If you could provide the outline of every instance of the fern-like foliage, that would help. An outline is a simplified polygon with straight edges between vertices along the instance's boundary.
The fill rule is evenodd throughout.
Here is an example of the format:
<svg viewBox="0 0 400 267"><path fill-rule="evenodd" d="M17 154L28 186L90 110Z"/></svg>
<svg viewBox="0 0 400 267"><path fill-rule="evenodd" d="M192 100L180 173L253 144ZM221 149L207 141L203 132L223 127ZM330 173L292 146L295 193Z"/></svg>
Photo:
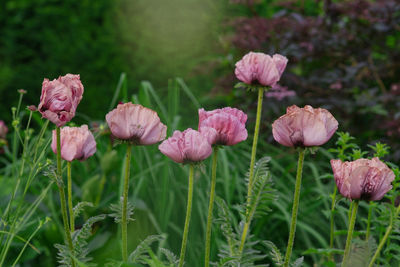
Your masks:
<svg viewBox="0 0 400 267"><path fill-rule="evenodd" d="M291 265L291 267L298 267L302 266L304 261L304 257L303 256L299 258L294 261Z"/></svg>
<svg viewBox="0 0 400 267"><path fill-rule="evenodd" d="M258 217L262 216L266 214L271 210L269 206L272 200L276 200L277 197L276 192L272 187L272 182L271 175L269 171L268 164L270 161L270 157L263 157L255 164L254 169L254 174L253 181L251 187L252 194L249 200L248 199L247 213L245 218L246 222L250 222L254 217Z"/></svg>
<svg viewBox="0 0 400 267"><path fill-rule="evenodd" d="M161 235L152 235L150 236L149 236L140 243L136 248L129 256L128 261L132 263L146 264L148 259L149 259L148 252L150 249L151 251L150 247L153 243L158 242L165 240L165 237Z"/></svg>
<svg viewBox="0 0 400 267"><path fill-rule="evenodd" d="M122 211L123 201L123 197L121 197L120 202L119 204L111 204L110 207L110 209L114 212L108 215L111 217L113 217L115 222L117 223L121 223L122 219ZM127 205L127 221L134 221L134 219L132 217L134 213L134 206L128 200Z"/></svg>
<svg viewBox="0 0 400 267"><path fill-rule="evenodd" d="M264 215L271 210L269 207L272 200L276 200L276 192L272 187L272 181L268 166L271 157L263 157L254 165L253 180L251 186L251 196L246 202L236 207L239 212L240 218L238 221L223 199L217 197L216 201L218 208L218 216L216 221L220 224L222 232L228 243L221 246L219 253L220 260L215 266L266 266L266 265L255 264L267 256L259 248L264 246L260 240L252 241L252 237L249 229L247 238L242 253L239 248L243 230L245 225L251 225L252 218ZM248 174L247 175L247 183L249 183Z"/></svg>
<svg viewBox="0 0 400 267"><path fill-rule="evenodd" d="M370 238L368 241L359 239L357 238L358 239L354 239L352 243L352 247L350 252L348 265L351 266L368 266L369 263L373 256L375 251L376 251L377 245L374 239Z"/></svg>
<svg viewBox="0 0 400 267"><path fill-rule="evenodd" d="M72 240L74 248L74 252L73 255L75 259L81 263L85 263L86 266L97 266L88 262L92 259L88 255L89 251L87 247L87 239L91 236L92 232L92 225L97 222L105 219L106 215L99 215L94 217L89 218L84 224L81 229L75 231L72 236ZM67 267L72 266L71 261L71 252L67 245L56 244L55 246L58 250L58 254L57 256L60 266Z"/></svg>
<svg viewBox="0 0 400 267"><path fill-rule="evenodd" d="M280 251L274 243L270 241L263 241L264 245L270 249L270 253L269 254L271 258L277 267L278 266L282 266L284 263L284 258Z"/></svg>
<svg viewBox="0 0 400 267"><path fill-rule="evenodd" d="M167 261L167 263L173 266L177 266L179 262L179 258L171 251L167 249L163 248L160 248L161 253L166 257Z"/></svg>
<svg viewBox="0 0 400 267"><path fill-rule="evenodd" d="M90 202L78 202L77 205L76 204L74 208L73 206L73 218L76 219L78 217L85 207L93 207L93 204Z"/></svg>
<svg viewBox="0 0 400 267"><path fill-rule="evenodd" d="M235 251L237 251L240 242L236 235L232 226L234 225L233 215L231 211L225 201L221 198L217 196L216 195L215 201L217 205L218 209L218 216L216 220L217 223L219 224L223 234L227 241L229 252L225 254L227 255L225 256L231 256L236 254Z"/></svg>

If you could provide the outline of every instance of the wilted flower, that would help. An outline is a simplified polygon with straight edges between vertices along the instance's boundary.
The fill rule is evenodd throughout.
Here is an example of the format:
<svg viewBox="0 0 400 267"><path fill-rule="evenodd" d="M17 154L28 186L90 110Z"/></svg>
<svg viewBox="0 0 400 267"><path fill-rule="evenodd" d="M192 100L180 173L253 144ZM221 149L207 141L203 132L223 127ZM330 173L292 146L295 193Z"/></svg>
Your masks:
<svg viewBox="0 0 400 267"><path fill-rule="evenodd" d="M5 121L0 120L0 138L5 138L8 131L8 129L5 123L3 122Z"/></svg>
<svg viewBox="0 0 400 267"><path fill-rule="evenodd" d="M247 54L239 61L236 64L235 74L238 79L247 84L259 83L264 86L273 86L279 81L282 74L286 67L288 61L286 57L278 54L273 55L273 57L263 53L251 52Z"/></svg>
<svg viewBox="0 0 400 267"><path fill-rule="evenodd" d="M84 88L80 80L80 75L67 74L51 81L44 79L42 86L42 91L38 108L43 117L48 119L59 127L63 126L75 116L75 112L78 105L82 98Z"/></svg>
<svg viewBox="0 0 400 267"><path fill-rule="evenodd" d="M93 134L89 130L87 125L83 125L80 127L62 127L60 137L61 153L61 158L67 161L80 160L85 160L96 152L96 143ZM53 130L52 142L51 146L54 153L57 153L57 141L56 132L57 131Z"/></svg>
<svg viewBox="0 0 400 267"><path fill-rule="evenodd" d="M171 137L164 141L159 145L159 149L162 153L170 158L174 161L178 163L192 163L202 161L211 155L212 151L211 145L205 136L199 132L190 128L182 132L176 130Z"/></svg>
<svg viewBox="0 0 400 267"><path fill-rule="evenodd" d="M336 184L339 191L343 196L350 199L379 200L392 188L391 182L395 179L395 175L391 169L377 158L373 158L372 160L366 159L360 159L350 162L343 162L340 160L331 160L331 164L333 171Z"/></svg>
<svg viewBox="0 0 400 267"><path fill-rule="evenodd" d="M272 128L274 139L279 143L285 146L292 147L303 147L318 146L327 142L332 136L338 128L338 122L327 109L317 108L315 109L308 105L303 108L300 108L294 105L287 108L287 113L279 118L272 124Z"/></svg>
<svg viewBox="0 0 400 267"><path fill-rule="evenodd" d="M198 110L199 116L199 130L202 134L208 138L210 144L225 145L233 145L245 140L246 140L248 135L245 126L247 119L247 115L242 111L238 109L234 108L226 107L226 108L211 110L213 111L205 111L203 108ZM215 130L215 134L211 129L210 128Z"/></svg>
<svg viewBox="0 0 400 267"><path fill-rule="evenodd" d="M141 105L128 102L124 104L120 104L106 115L106 120L113 136L118 139L125 140L137 145L152 145L165 139L167 127L160 120L156 112Z"/></svg>

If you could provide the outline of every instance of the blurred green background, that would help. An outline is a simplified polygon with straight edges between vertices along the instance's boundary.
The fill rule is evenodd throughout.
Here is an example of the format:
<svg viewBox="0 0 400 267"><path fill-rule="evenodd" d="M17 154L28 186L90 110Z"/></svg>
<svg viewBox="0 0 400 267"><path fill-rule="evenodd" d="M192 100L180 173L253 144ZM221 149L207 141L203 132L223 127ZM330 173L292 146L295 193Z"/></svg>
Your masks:
<svg viewBox="0 0 400 267"><path fill-rule="evenodd" d="M84 97L78 111L94 119L103 119L113 94L121 72L125 72L128 78L130 95L136 92L141 80L150 80L155 87L165 91L169 78L180 77L184 78L195 92L201 94L208 93L212 87L212 74L204 66L204 62L215 56L220 45L218 37L221 31L221 21L224 15L227 1L199 0L173 0L169 1L147 0L84 0L80 1L26 0L7 1L0 2L0 97L5 105L0 106L1 119L10 119L10 104L15 104L18 97L15 90L22 88L28 91L27 100L29 104L38 104L43 78L53 79L68 73L80 74L85 88ZM199 67L202 63L203 69Z"/></svg>

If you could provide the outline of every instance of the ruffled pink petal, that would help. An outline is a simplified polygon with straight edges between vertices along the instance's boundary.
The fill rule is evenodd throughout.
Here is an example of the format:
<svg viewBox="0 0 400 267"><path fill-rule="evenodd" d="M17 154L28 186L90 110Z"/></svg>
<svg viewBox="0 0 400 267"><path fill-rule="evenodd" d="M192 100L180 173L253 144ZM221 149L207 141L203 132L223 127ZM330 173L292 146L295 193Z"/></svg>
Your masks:
<svg viewBox="0 0 400 267"><path fill-rule="evenodd" d="M160 120L156 112L140 105L129 103L119 104L116 109L109 112L106 116L106 120L112 133L116 138L124 140L129 140L139 145L150 145L162 141L166 136L166 126L160 122Z"/></svg>
<svg viewBox="0 0 400 267"><path fill-rule="evenodd" d="M283 73L286 67L288 60L286 57L279 54L274 54L272 58L273 62L274 62L277 69L279 73L279 75L280 77Z"/></svg>

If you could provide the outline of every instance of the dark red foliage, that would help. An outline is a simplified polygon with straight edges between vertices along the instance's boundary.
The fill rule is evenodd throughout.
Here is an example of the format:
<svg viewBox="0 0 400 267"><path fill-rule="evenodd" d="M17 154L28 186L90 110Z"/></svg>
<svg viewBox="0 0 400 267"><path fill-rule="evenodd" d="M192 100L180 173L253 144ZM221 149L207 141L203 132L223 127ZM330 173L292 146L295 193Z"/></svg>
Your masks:
<svg viewBox="0 0 400 267"><path fill-rule="evenodd" d="M297 92L296 102L301 105L308 104L327 107L340 121L339 131L348 131L353 135L369 141L379 140L387 142L397 151L400 121L400 2L393 0L369 1L365 0L332 2L328 0L324 0L322 5L316 4L312 12L301 6L298 1L277 1L274 7L277 11L272 17L264 17L260 10L266 10L262 3L249 6L252 12L243 12L252 16L234 18L230 24L234 32L229 38L235 48L236 60L249 51L259 51L270 54L279 53L289 58L289 64L279 84ZM277 105L276 111L280 112L286 107ZM224 81L223 86L233 86ZM227 82L233 77L226 77Z"/></svg>

